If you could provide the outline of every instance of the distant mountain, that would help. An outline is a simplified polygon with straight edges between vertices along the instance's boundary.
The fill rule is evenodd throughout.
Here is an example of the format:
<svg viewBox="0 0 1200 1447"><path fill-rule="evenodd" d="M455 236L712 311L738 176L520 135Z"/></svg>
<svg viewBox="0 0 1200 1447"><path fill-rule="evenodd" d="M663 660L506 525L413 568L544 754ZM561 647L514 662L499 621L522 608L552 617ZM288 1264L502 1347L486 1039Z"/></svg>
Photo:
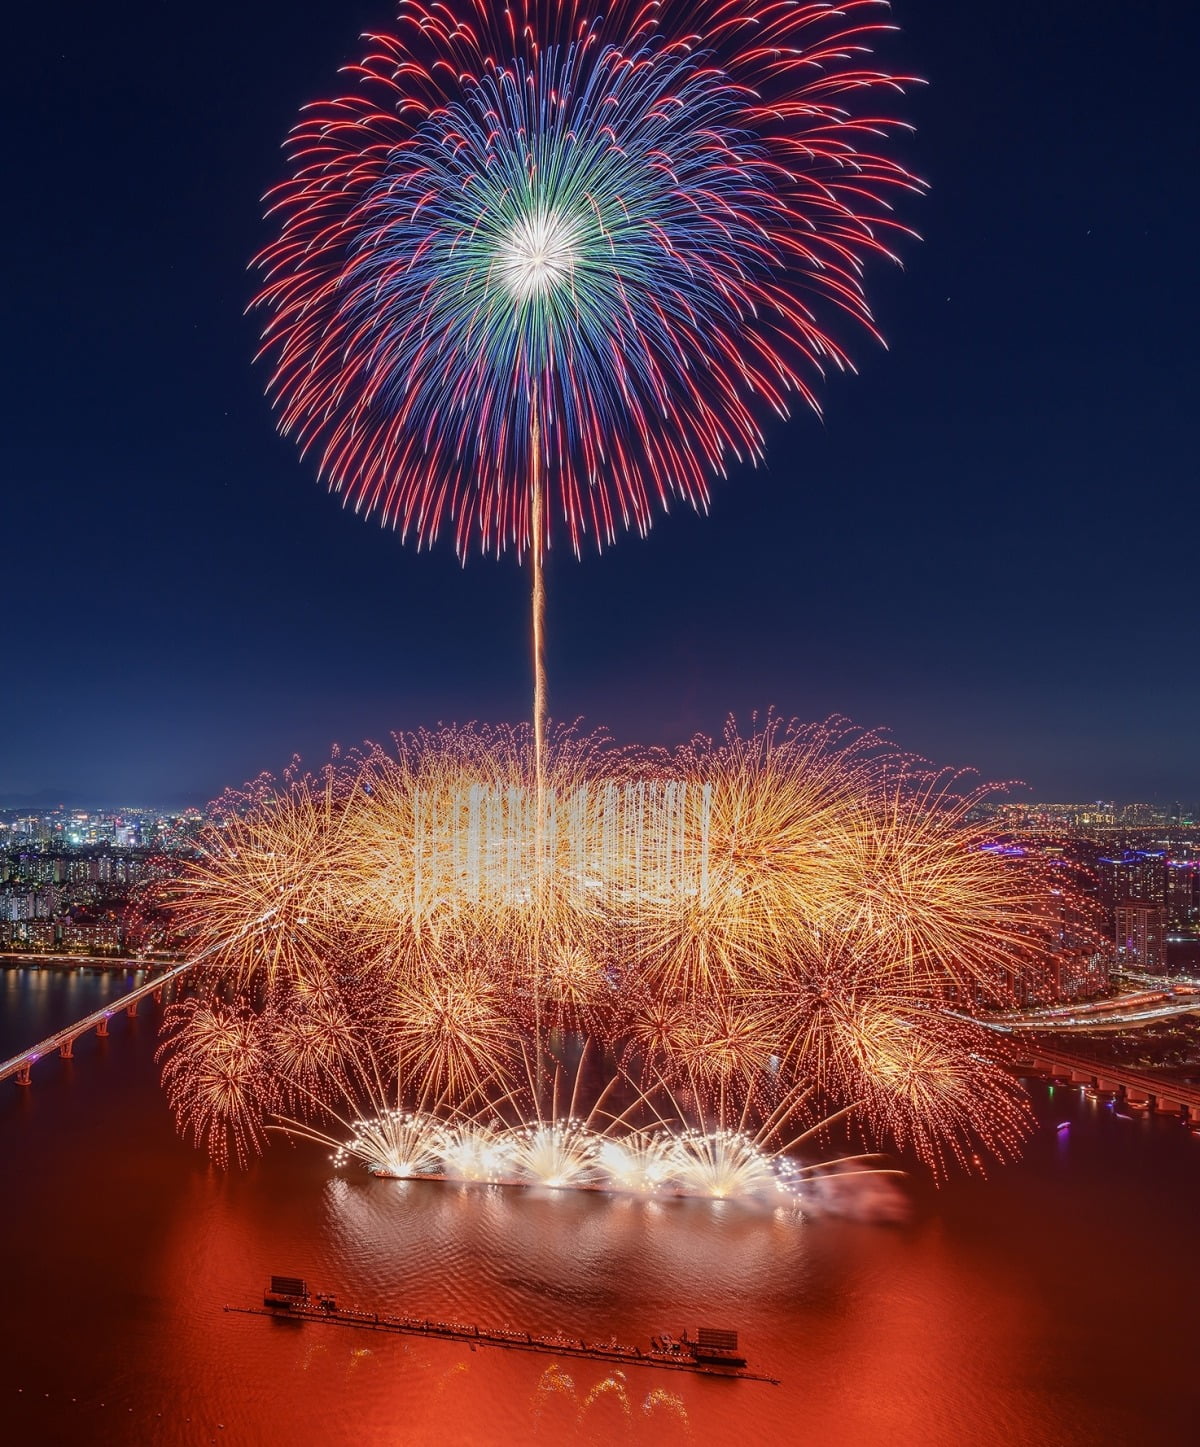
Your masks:
<svg viewBox="0 0 1200 1447"><path fill-rule="evenodd" d="M59 808L105 811L124 809L149 809L166 812L188 808L202 808L209 802L206 797L197 793L175 793L156 799L122 798L118 800L103 800L86 790L74 788L46 788L23 794L0 792L0 810L42 813Z"/></svg>
<svg viewBox="0 0 1200 1447"><path fill-rule="evenodd" d="M0 793L0 808L9 809L28 809L38 811L48 810L60 806L85 808L90 806L85 791L75 788L48 788L25 794L11 793Z"/></svg>

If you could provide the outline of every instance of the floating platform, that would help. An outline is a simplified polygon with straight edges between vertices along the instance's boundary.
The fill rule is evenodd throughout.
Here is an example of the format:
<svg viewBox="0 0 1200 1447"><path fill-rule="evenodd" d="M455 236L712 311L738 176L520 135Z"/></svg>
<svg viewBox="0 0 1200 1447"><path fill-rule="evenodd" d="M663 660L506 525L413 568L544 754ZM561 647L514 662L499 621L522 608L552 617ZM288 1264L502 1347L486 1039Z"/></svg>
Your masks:
<svg viewBox="0 0 1200 1447"><path fill-rule="evenodd" d="M538 1336L525 1331L391 1315L338 1305L332 1293L310 1292L303 1278L273 1276L260 1306L224 1305L224 1311L299 1322L320 1322L389 1333L421 1336L466 1343L475 1348L482 1346L687 1372L701 1375L779 1384L779 1379L750 1371L739 1349L736 1331L702 1327L693 1338L685 1331L678 1339L665 1334L653 1338L649 1348L556 1335Z"/></svg>

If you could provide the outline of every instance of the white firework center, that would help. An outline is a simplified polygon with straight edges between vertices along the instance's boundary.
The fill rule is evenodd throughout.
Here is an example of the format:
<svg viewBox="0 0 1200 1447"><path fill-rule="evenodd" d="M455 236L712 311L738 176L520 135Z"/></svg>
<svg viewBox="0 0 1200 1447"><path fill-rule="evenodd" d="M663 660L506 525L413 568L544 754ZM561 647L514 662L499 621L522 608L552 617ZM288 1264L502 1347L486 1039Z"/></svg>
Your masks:
<svg viewBox="0 0 1200 1447"><path fill-rule="evenodd" d="M500 236L497 248L496 273L501 283L516 302L523 303L533 301L545 296L555 288L569 282L581 255L581 229L579 223L557 208L538 205L515 221Z"/></svg>

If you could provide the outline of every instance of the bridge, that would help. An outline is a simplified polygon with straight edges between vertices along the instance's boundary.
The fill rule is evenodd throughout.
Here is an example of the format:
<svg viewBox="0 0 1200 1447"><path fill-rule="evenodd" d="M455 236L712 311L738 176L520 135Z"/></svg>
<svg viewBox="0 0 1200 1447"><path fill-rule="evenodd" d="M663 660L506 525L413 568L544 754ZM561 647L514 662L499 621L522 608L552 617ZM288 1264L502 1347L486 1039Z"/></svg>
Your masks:
<svg viewBox="0 0 1200 1447"><path fill-rule="evenodd" d="M72 1058L74 1042L94 1028L100 1037L108 1036L108 1022L123 1009L130 1017L136 1014L138 1003L150 994L159 999L165 987L218 951L241 941L248 934L264 926L279 912L273 907L245 925L227 940L218 940L191 958L173 966L83 1018L61 1029L20 1054L0 1063L0 1082L14 1076L18 1085L31 1085L31 1068L38 1060L56 1052L63 1058ZM149 967L163 962L141 961L141 967Z"/></svg>
<svg viewBox="0 0 1200 1447"><path fill-rule="evenodd" d="M1054 1075L1066 1075L1072 1083L1089 1085L1101 1090L1124 1092L1129 1102L1138 1105L1143 1104L1160 1112L1186 1117L1191 1123L1200 1124L1200 1086L1166 1079L1152 1071L1097 1061L1055 1048L1048 1048L1039 1041L1024 1040L1029 1053L1018 1058L1012 1067L1019 1073L1028 1069Z"/></svg>
<svg viewBox="0 0 1200 1447"><path fill-rule="evenodd" d="M74 1042L94 1028L99 1037L107 1037L110 1018L124 1010L129 1017L135 1015L140 1001L151 993L158 999L167 985L193 966L196 961L186 961L147 981L80 1020L76 1021L39 1042L30 1049L0 1063L0 1082L14 1076L19 1085L31 1085L31 1068L38 1060L56 1052L63 1058L72 1058Z"/></svg>

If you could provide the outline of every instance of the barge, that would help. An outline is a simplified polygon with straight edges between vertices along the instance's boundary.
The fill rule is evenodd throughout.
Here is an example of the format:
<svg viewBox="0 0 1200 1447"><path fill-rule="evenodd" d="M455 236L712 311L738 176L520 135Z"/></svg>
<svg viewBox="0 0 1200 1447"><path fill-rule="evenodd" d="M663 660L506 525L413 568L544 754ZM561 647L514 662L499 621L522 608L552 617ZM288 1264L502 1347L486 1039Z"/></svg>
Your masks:
<svg viewBox="0 0 1200 1447"><path fill-rule="evenodd" d="M474 1349L489 1346L505 1349L688 1372L708 1376L779 1384L778 1379L750 1371L745 1356L739 1351L737 1331L701 1327L693 1337L685 1330L678 1338L665 1333L653 1337L649 1348L620 1344L614 1340L598 1342L560 1334L536 1335L527 1331L389 1314L339 1305L335 1294L310 1291L303 1277L272 1276L260 1305L224 1305L225 1312L264 1316L278 1320L334 1324L381 1332L427 1337L467 1343Z"/></svg>

